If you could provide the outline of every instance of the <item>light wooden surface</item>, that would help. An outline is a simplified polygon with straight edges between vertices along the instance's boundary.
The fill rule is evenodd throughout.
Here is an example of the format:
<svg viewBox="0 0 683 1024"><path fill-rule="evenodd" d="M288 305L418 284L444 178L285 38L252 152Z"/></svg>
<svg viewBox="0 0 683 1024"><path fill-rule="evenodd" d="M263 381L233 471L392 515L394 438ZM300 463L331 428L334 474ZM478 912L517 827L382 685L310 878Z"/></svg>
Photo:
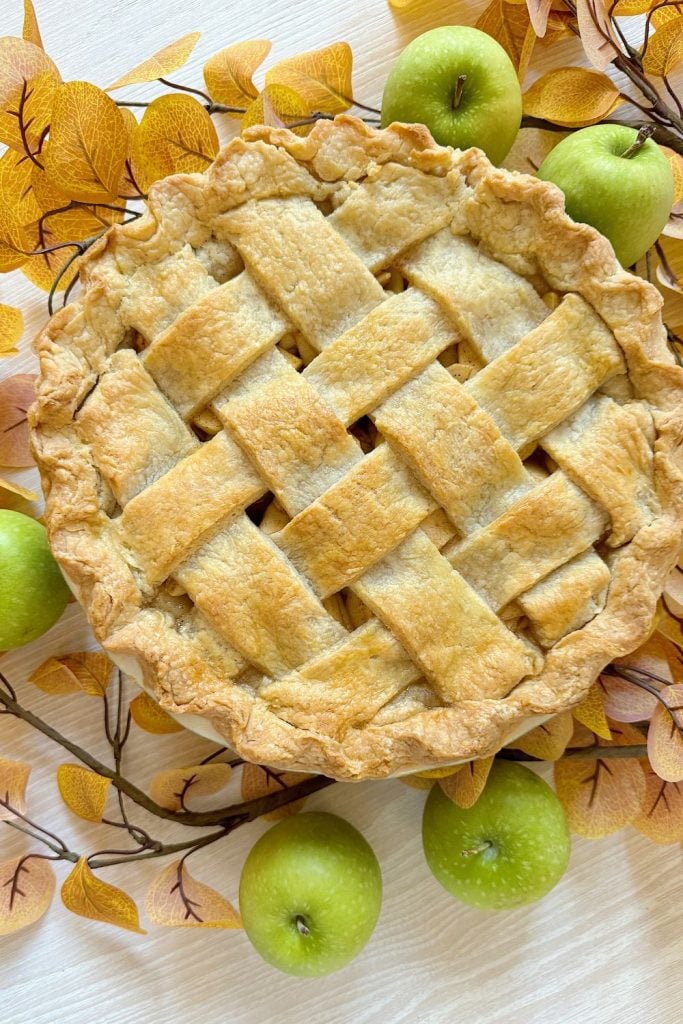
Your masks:
<svg viewBox="0 0 683 1024"><path fill-rule="evenodd" d="M486 914L460 906L440 889L423 862L420 839L421 794L395 782L335 786L309 801L309 808L324 808L345 816L364 832L380 859L384 875L385 903L377 930L363 954L345 970L324 980L287 979L259 961L243 933L152 929L144 938L70 916L57 901L40 924L0 942L0 1018L7 1024L172 1024L229 1021L233 1024L346 1024L352 1022L430 1024L574 1024L677 1024L683 1003L683 891L680 848L656 847L629 830L595 843L576 840L569 872L557 889L540 904L508 914ZM393 14L384 0L162 0L146 3L131 0L36 0L45 43L66 79L85 77L103 86L163 44L194 28L204 32L191 63L176 78L199 84L202 61L224 44L252 37L270 37L276 58L342 39L353 44L355 94L377 106L388 67L402 46L424 29L449 22L473 23L483 3L424 2L415 13ZM2 666L29 706L104 757L98 702L84 697L48 698L25 683L26 675L49 654L81 649L92 641L79 609L72 604L59 624L42 641L2 658ZM121 835L78 821L59 803L54 767L67 757L20 724L3 717L0 721L0 755L33 762L29 811L38 821L58 831L78 851L120 843ZM255 823L193 859L191 871L235 901L243 857L266 826ZM144 785L156 771L204 756L209 745L186 733L154 740L135 730L128 755L136 780ZM0 375L35 368L27 343L44 318L44 299L17 274L0 278L0 300L22 305L28 316L21 356L0 364ZM104 875L140 901L160 864L111 869ZM570 40L549 52L540 48L535 70L576 59L579 46ZM0 34L20 32L21 0L2 0ZM29 843L6 827L0 832L0 860L22 852ZM163 840L180 830L137 816ZM136 98L153 96L153 86L129 90ZM15 476L30 482L32 471ZM67 867L57 865L60 882Z"/></svg>

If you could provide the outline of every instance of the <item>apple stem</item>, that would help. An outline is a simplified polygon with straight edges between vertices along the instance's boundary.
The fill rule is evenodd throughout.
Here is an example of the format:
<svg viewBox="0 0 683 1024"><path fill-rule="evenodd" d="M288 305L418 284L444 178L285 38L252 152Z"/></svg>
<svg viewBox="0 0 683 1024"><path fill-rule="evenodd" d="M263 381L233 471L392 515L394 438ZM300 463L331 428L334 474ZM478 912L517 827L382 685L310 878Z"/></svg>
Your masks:
<svg viewBox="0 0 683 1024"><path fill-rule="evenodd" d="M305 920L301 915L297 915L295 919L295 923L298 931L302 936L310 936L310 931Z"/></svg>
<svg viewBox="0 0 683 1024"><path fill-rule="evenodd" d="M460 104L464 87L467 77L464 73L458 76L455 87L452 104L452 109L457 110Z"/></svg>
<svg viewBox="0 0 683 1024"><path fill-rule="evenodd" d="M462 850L460 854L464 857L468 857L479 854L492 847L493 843L490 841L485 841L480 844L468 850Z"/></svg>
<svg viewBox="0 0 683 1024"><path fill-rule="evenodd" d="M654 135L655 131L655 126L651 124L645 124L639 129L636 137L633 142L622 155L623 158L628 159L635 155L639 151L646 141Z"/></svg>

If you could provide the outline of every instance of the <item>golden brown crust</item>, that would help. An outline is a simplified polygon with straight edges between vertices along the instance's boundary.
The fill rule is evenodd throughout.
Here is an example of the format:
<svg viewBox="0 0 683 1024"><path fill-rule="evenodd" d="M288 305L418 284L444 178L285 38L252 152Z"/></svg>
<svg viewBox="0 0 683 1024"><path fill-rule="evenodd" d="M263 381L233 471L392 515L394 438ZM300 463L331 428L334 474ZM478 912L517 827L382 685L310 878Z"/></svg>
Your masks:
<svg viewBox="0 0 683 1024"><path fill-rule="evenodd" d="M564 214L562 194L551 184L493 168L476 149L462 154L437 146L423 127L396 125L380 133L347 116L317 124L305 139L282 129L257 127L225 147L206 175L183 175L162 181L152 188L147 214L133 225L113 227L84 258L82 297L52 319L36 342L42 370L37 403L31 413L34 449L47 499L46 516L52 547L79 597L104 648L138 671L169 711L206 716L242 756L282 768L316 771L340 778L378 777L492 753L534 716L554 714L580 700L604 664L633 650L646 636L662 586L680 547L683 478L674 461L683 436L683 373L669 354L660 315L661 300L654 287L620 269L608 242L588 226L575 224ZM525 677L507 697L474 699L467 693L450 706L426 707L400 651L381 638L371 637L402 680L379 716L338 730L288 723L260 698L250 676L235 684L221 680L220 665L244 663L227 638L217 651L215 637L200 621L204 608L174 617L151 605L155 592L141 559L112 540L112 514L117 501L93 457L94 436L80 410L103 372L109 372L111 354L127 342L131 323L159 347L179 312L206 295L206 274L197 260L184 257L188 244L214 274L234 274L236 256L224 239L218 267L214 242L223 215L253 200L306 195L321 203L343 203L347 189L387 165L410 168L436 178L465 177L470 192L457 233L469 232L482 250L529 280L544 280L553 291L580 296L611 330L625 361L635 400L647 404L656 435L651 471L657 507L627 543L608 556L611 579L604 607L582 627L566 635L547 652L541 671ZM122 288L123 275L157 273L160 260L167 269L153 308L146 301L134 309ZM293 551L299 534L315 536L315 517L289 530ZM325 649L338 633L320 616L320 641ZM140 490L151 480L115 478L115 486ZM418 489L412 505L426 515L434 505ZM307 620L317 621L317 604L304 594ZM378 585L358 591L366 602L374 601ZM201 571L201 564L184 572L189 579ZM169 438L182 428L169 420ZM368 282L368 310L376 302ZM235 466L240 452L225 453ZM315 571L334 573L328 563Z"/></svg>

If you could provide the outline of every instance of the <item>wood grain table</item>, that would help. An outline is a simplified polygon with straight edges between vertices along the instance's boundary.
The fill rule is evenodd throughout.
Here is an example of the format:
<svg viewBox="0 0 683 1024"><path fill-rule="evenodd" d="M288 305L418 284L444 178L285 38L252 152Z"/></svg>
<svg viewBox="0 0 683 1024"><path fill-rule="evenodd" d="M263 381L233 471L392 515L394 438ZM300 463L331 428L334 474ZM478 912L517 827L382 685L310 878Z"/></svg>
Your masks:
<svg viewBox="0 0 683 1024"><path fill-rule="evenodd" d="M630 829L596 843L575 839L570 869L560 885L540 904L510 913L488 914L461 906L444 893L426 868L421 851L420 822L424 794L393 781L333 786L309 800L308 807L338 812L362 830L377 852L384 873L385 901L376 933L360 957L343 971L322 980L289 979L259 960L242 932L150 929L143 937L70 916L57 900L42 922L0 941L0 1019L7 1024L271 1024L400 1024L575 1024L678 1024L683 1008L683 875L680 848L656 847ZM355 60L354 87L357 98L377 106L387 71L399 50L418 33L440 24L475 21L484 4L427 0L412 12L393 13L384 0L98 0L35 0L46 46L66 79L84 77L103 86L165 43L197 28L204 34L180 81L200 83L202 61L222 46L246 38L272 38L274 59L343 39L352 44ZM106 757L97 702L84 697L50 698L25 682L30 671L48 656L94 645L81 611L72 603L61 621L41 640L2 659L2 667L29 706L96 753ZM29 807L35 819L61 833L75 850L102 847L102 829L72 817L58 798L54 771L64 754L20 723L0 718L0 755L33 762ZM135 729L128 756L137 782L144 785L158 770L204 757L210 746L188 732L155 739ZM266 826L255 822L195 857L192 872L235 901L244 856ZM20 355L0 364L0 376L36 369L28 344L45 317L44 297L17 274L0 278L0 300L23 306L28 324ZM140 903L159 863L108 869L106 878L125 887ZM579 59L578 43L570 39L549 51L539 47L533 71ZM0 34L20 34L21 0L1 0ZM0 860L21 853L29 842L6 827L0 832ZM155 834L167 840L177 827L154 821ZM154 86L135 88L135 98L151 98ZM35 475L28 470L14 477L30 485ZM56 866L60 883L67 866ZM120 846L120 834L105 837Z"/></svg>

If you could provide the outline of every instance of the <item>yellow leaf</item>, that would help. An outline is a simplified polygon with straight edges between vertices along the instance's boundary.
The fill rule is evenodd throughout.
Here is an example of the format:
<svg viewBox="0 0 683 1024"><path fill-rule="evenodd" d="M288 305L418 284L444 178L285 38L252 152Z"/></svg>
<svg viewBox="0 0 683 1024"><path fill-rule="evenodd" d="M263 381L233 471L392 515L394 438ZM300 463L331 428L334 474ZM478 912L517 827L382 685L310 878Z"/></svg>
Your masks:
<svg viewBox="0 0 683 1024"><path fill-rule="evenodd" d="M144 193L140 183L143 177L136 167L133 150L134 135L138 125L138 121L132 111L127 108L120 108L127 134L127 153L122 180L119 185L118 193L119 197L135 198Z"/></svg>
<svg viewBox="0 0 683 1024"><path fill-rule="evenodd" d="M302 97L312 110L335 114L348 109L352 104L352 63L353 57L351 48L346 42L338 42L318 50L311 51L283 60L267 71L265 80L267 85L276 85L286 86Z"/></svg>
<svg viewBox="0 0 683 1024"><path fill-rule="evenodd" d="M591 64L600 71L604 70L619 53L615 40L613 27L606 8L605 0L576 0L576 10L580 37L587 57Z"/></svg>
<svg viewBox="0 0 683 1024"><path fill-rule="evenodd" d="M38 47L44 49L43 43L35 10L32 0L24 0L24 16L22 36L26 40L32 43Z"/></svg>
<svg viewBox="0 0 683 1024"><path fill-rule="evenodd" d="M528 115L544 119L568 127L580 127L596 123L606 117L623 102L616 86L605 74L579 67L565 67L548 72L535 81L523 96L524 112Z"/></svg>
<svg viewBox="0 0 683 1024"><path fill-rule="evenodd" d="M148 891L145 906L146 914L154 924L166 927L188 927L218 929L237 929L242 927L240 915L226 898L210 887L194 879L189 873L181 860L169 865L159 874Z"/></svg>
<svg viewBox="0 0 683 1024"><path fill-rule="evenodd" d="M0 203L0 273L15 269L23 265L28 258L26 254L31 251L31 243L26 231L18 219L16 214L9 204Z"/></svg>
<svg viewBox="0 0 683 1024"><path fill-rule="evenodd" d="M83 692L91 696L103 696L107 689L112 670L112 664L102 652L80 652L50 658L40 665L29 677L29 681L45 692L52 695L62 695Z"/></svg>
<svg viewBox="0 0 683 1024"><path fill-rule="evenodd" d="M668 21L659 28L647 41L647 47L642 58L643 69L647 74L660 77L670 74L683 60L683 15L679 15L675 20Z"/></svg>
<svg viewBox="0 0 683 1024"><path fill-rule="evenodd" d="M559 10L553 8L548 17L545 35L538 41L544 46L551 46L560 39L567 37L574 37L577 25L576 20L573 14L565 9Z"/></svg>
<svg viewBox="0 0 683 1024"><path fill-rule="evenodd" d="M8 206L12 209L14 216L19 224L26 225L38 219L42 212L32 185L33 171L37 170L42 174L39 168L23 155L11 149L7 149L0 159L0 206Z"/></svg>
<svg viewBox="0 0 683 1024"><path fill-rule="evenodd" d="M255 124L263 124L278 127L286 126L306 118L310 115L310 111L305 101L296 92L285 86L271 84L265 86L261 93L248 107L242 121L242 131ZM306 134L309 126L299 126L292 129L297 134Z"/></svg>
<svg viewBox="0 0 683 1024"><path fill-rule="evenodd" d="M149 733L157 735L163 735L181 732L184 727L173 718L155 701L143 691L131 701L129 706L133 720L140 728Z"/></svg>
<svg viewBox="0 0 683 1024"><path fill-rule="evenodd" d="M573 728L572 716L570 712L564 712L554 716L544 723L508 744L512 748L518 749L531 756L547 761L557 760L564 752L572 736Z"/></svg>
<svg viewBox="0 0 683 1024"><path fill-rule="evenodd" d="M4 355L9 354L14 354L17 350L16 346L23 334L24 324L22 312L19 309L0 303L0 354Z"/></svg>
<svg viewBox="0 0 683 1024"><path fill-rule="evenodd" d="M469 762L456 774L440 780L439 784L448 797L459 807L467 809L475 804L484 788L493 762L493 757L489 757Z"/></svg>
<svg viewBox="0 0 683 1024"><path fill-rule="evenodd" d="M673 685L660 689L660 695L670 710L658 703L650 721L647 740L648 756L651 766L660 778L670 782L683 782L683 685Z"/></svg>
<svg viewBox="0 0 683 1024"><path fill-rule="evenodd" d="M232 107L246 107L257 97L258 91L252 81L253 74L262 63L270 51L272 45L269 40L257 39L237 43L220 50L209 59L204 66L204 78L208 92L214 101Z"/></svg>
<svg viewBox="0 0 683 1024"><path fill-rule="evenodd" d="M47 101L48 96L53 96L61 79L57 67L39 46L20 38L6 36L0 39L0 142L20 152L25 151L21 128L23 123L24 134L32 151L36 149L47 121L43 121L44 111L50 105Z"/></svg>
<svg viewBox="0 0 683 1024"><path fill-rule="evenodd" d="M61 245L65 240L57 236L49 219L43 222L38 221L26 227L25 231L28 239L28 250L37 254L27 259L21 266L22 273L35 285L45 291L49 291L58 275L62 272L56 291L61 292L69 285L78 273L79 267L78 247ZM54 245L60 245L60 248L52 249Z"/></svg>
<svg viewBox="0 0 683 1024"><path fill-rule="evenodd" d="M165 77L184 66L191 54L201 34L200 32L192 32L164 47L107 87L107 91L112 91L130 85L148 83Z"/></svg>
<svg viewBox="0 0 683 1024"><path fill-rule="evenodd" d="M485 32L498 41L510 58L517 71L520 83L524 79L535 43L536 37L526 6L507 3L506 0L493 0L477 20L475 27Z"/></svg>
<svg viewBox="0 0 683 1024"><path fill-rule="evenodd" d="M6 494L10 494L29 502L35 502L39 500L39 496L36 492L17 484L0 476L0 507L9 507L5 504Z"/></svg>
<svg viewBox="0 0 683 1024"><path fill-rule="evenodd" d="M662 613L657 625L657 631L669 639L678 647L683 649L683 633L682 622L680 618L670 612L665 606L661 608Z"/></svg>
<svg viewBox="0 0 683 1024"><path fill-rule="evenodd" d="M150 783L150 795L154 801L164 808L175 811L187 810L187 803L190 797L211 795L217 793L227 785L232 775L231 766L222 762L168 769L158 773Z"/></svg>
<svg viewBox="0 0 683 1024"><path fill-rule="evenodd" d="M464 763L437 768L412 773L416 777L431 780L436 780L454 775L465 767Z"/></svg>
<svg viewBox="0 0 683 1024"><path fill-rule="evenodd" d="M412 6L415 6L423 0L388 0L390 6L397 10L403 10L407 9Z"/></svg>
<svg viewBox="0 0 683 1024"><path fill-rule="evenodd" d="M69 206L71 199L49 176L43 167L35 164L30 164L30 194L38 210L33 220L38 220L44 213ZM45 155L49 149L50 145L49 139L44 148L41 159L45 160Z"/></svg>
<svg viewBox="0 0 683 1024"><path fill-rule="evenodd" d="M74 199L87 202L107 201L119 186L127 153L128 137L123 117L115 102L101 89L84 81L73 81L60 86L55 95L50 132L50 142L45 153L45 170L62 191Z"/></svg>
<svg viewBox="0 0 683 1024"><path fill-rule="evenodd" d="M131 897L120 889L105 882L92 873L85 858L81 858L63 883L61 890L61 898L66 908L78 916L105 923L141 934L147 934L140 927L137 907Z"/></svg>
<svg viewBox="0 0 683 1024"><path fill-rule="evenodd" d="M0 821L10 820L16 816L14 812L22 814L26 811L25 791L32 768L30 764L0 758L0 798L14 810L10 811L6 806L0 806Z"/></svg>
<svg viewBox="0 0 683 1024"><path fill-rule="evenodd" d="M683 841L683 785L662 780L647 764L642 764L646 780L646 795L641 813L633 822L634 827L642 834L658 844L670 844Z"/></svg>
<svg viewBox="0 0 683 1024"><path fill-rule="evenodd" d="M673 3L669 6L659 6L652 14L650 21L651 26L656 29L671 21L676 20L683 12L683 3ZM659 4L662 0L652 0L651 6Z"/></svg>
<svg viewBox="0 0 683 1024"><path fill-rule="evenodd" d="M266 768L255 764L246 763L242 766L241 775L241 796L244 801L249 801L273 793L288 789L313 776L294 772L284 772ZM263 816L269 820L278 820L299 812L304 807L305 799L300 799L287 804Z"/></svg>
<svg viewBox="0 0 683 1024"><path fill-rule="evenodd" d="M610 740L612 736L603 705L602 691L598 685L594 684L589 691L586 697L578 704L572 708L572 714L575 719L584 725L594 733L603 739Z"/></svg>
<svg viewBox="0 0 683 1024"><path fill-rule="evenodd" d="M613 15L621 17L633 16L646 13L660 0L618 0L614 9Z"/></svg>
<svg viewBox="0 0 683 1024"><path fill-rule="evenodd" d="M140 184L145 190L155 181L168 175L181 172L188 173L204 171L214 159L219 147L218 139L213 121L206 110L199 101L188 95L173 94L159 97L149 105L133 135L133 153L135 164L143 178Z"/></svg>
<svg viewBox="0 0 683 1024"><path fill-rule="evenodd" d="M74 814L83 819L94 822L101 822L104 812L109 788L111 784L110 780L79 764L61 764L57 770L57 779L59 791L64 802Z"/></svg>
<svg viewBox="0 0 683 1024"><path fill-rule="evenodd" d="M0 935L7 935L20 930L32 924L41 918L50 906L55 891L55 876L51 864L44 858L30 854L0 863Z"/></svg>
<svg viewBox="0 0 683 1024"><path fill-rule="evenodd" d="M411 788L427 791L431 789L435 783L435 780L424 778L416 774L409 774L398 777L397 781Z"/></svg>

